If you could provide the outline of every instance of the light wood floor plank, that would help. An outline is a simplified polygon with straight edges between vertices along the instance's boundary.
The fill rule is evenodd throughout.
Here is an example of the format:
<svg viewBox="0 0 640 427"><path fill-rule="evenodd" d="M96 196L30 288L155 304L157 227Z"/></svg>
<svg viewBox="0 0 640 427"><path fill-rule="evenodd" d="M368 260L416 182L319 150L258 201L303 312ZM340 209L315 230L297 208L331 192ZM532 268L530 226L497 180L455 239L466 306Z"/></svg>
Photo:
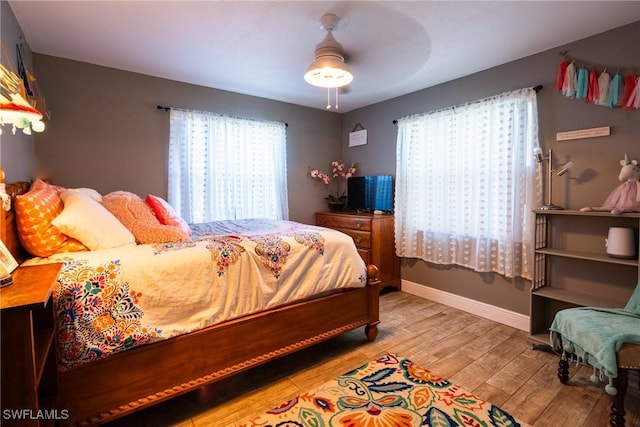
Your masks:
<svg viewBox="0 0 640 427"><path fill-rule="evenodd" d="M545 352L537 352L535 353L546 354L548 358L547 362L516 391L501 407L509 412L519 413L523 422L533 424L546 408L555 398L563 386L557 378L558 361L558 357ZM528 352L524 354L529 354L532 352Z"/></svg>
<svg viewBox="0 0 640 427"><path fill-rule="evenodd" d="M558 426L562 425L571 426L589 426L598 424L591 424L591 419L589 415L594 408L598 400L603 393L603 388L581 381L581 377L577 377L580 381L573 381L577 374L570 378L570 384L560 388L557 394L533 425L536 427ZM587 369L581 367L580 370Z"/></svg>
<svg viewBox="0 0 640 427"><path fill-rule="evenodd" d="M486 383L491 385L511 395L512 395L518 390L543 366L545 361L539 358L532 357L528 357L528 353L524 352L521 356L516 357L509 363L486 381ZM511 345L507 341L504 345Z"/></svg>

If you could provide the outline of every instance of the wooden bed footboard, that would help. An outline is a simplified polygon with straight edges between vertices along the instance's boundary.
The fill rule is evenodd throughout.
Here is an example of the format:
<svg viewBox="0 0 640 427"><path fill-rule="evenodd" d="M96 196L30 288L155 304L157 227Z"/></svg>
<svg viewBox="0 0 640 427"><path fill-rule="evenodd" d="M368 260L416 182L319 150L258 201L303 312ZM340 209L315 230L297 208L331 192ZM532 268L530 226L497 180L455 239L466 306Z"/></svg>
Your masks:
<svg viewBox="0 0 640 427"><path fill-rule="evenodd" d="M340 290L333 293L234 319L198 331L142 346L58 373L58 410L65 410L69 418L61 421L61 425L95 425L105 423L133 412L198 388L357 328L364 327L367 340L374 341L378 333L380 284L377 267L370 265L366 267L368 279L366 287ZM0 216L0 236L18 262L24 261L26 254L20 243L17 232L14 213L12 209ZM28 191L29 183L7 184L7 193L13 197Z"/></svg>
<svg viewBox="0 0 640 427"><path fill-rule="evenodd" d="M367 287L347 290L315 299L292 304L225 322L199 331L143 346L74 368L70 371L59 373L58 409L68 410L69 418L62 425L94 425L104 423L181 394L185 393L354 329L364 326L367 339L372 341L376 338L379 319L379 282L377 278L377 268L369 265L370 278Z"/></svg>

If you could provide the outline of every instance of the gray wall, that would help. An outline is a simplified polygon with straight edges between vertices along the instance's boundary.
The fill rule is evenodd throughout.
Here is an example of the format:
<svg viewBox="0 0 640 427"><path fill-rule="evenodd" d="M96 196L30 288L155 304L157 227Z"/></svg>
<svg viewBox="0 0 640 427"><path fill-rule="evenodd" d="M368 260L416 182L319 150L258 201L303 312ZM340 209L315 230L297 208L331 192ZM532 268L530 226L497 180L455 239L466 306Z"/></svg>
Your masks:
<svg viewBox="0 0 640 427"><path fill-rule="evenodd" d="M34 137L23 134L21 130L17 130L15 136L11 131L11 126L4 125L0 137L0 165L4 170L8 182L31 180L34 161ZM0 37L7 51L2 48L1 62L6 68L17 74L16 52L16 44L21 42L24 36L7 1L0 1ZM30 61L31 55L29 47L25 42L26 56L27 66L31 65Z"/></svg>
<svg viewBox="0 0 640 427"><path fill-rule="evenodd" d="M640 75L640 21L632 24L447 83L360 109L344 115L342 133L342 159L360 162L364 174L395 174L395 151L397 130L392 121L398 118L460 104L507 91L540 84L545 86L538 95L539 128L540 142L543 150L552 149L557 163L573 160L574 166L568 174L553 180L553 201L566 208L577 209L586 206L599 206L618 184L619 161L627 152L631 158L640 160L640 111L612 109L567 98L554 89L558 67L563 58L559 53L565 51L580 63L596 66L607 65L609 72L622 71L625 76L633 72ZM402 278L417 283L525 314L529 312L529 281L508 280L498 275L476 273L465 268L440 266L413 259L404 259L402 263ZM612 136L557 142L555 136L557 132L598 127L610 126ZM348 134L358 122L368 129L368 145L348 148Z"/></svg>
<svg viewBox="0 0 640 427"><path fill-rule="evenodd" d="M94 188L103 194L114 190L128 190L143 196L149 193L167 197L167 156L169 133L169 113L156 108L159 105L206 111L257 119L274 120L287 123L287 163L290 219L312 223L314 212L325 208L323 201L326 189L306 177L308 168L326 165L340 154L340 139L341 116L335 113L138 74L35 53L34 60L41 85L52 113L52 119L45 133L36 136L37 173L50 177L61 186L86 186Z"/></svg>

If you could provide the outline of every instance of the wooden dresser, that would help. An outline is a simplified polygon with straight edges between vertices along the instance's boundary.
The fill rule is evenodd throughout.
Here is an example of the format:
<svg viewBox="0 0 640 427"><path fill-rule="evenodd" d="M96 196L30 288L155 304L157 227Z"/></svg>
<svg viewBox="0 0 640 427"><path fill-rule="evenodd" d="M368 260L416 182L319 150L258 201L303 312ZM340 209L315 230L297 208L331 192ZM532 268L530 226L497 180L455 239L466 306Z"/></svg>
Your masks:
<svg viewBox="0 0 640 427"><path fill-rule="evenodd" d="M400 260L395 253L394 230L394 215L377 215L366 213L334 212L316 212L316 225L338 230L352 237L361 256L366 264L375 264L379 270L379 278L384 286L392 286L399 290L401 286L400 271Z"/></svg>

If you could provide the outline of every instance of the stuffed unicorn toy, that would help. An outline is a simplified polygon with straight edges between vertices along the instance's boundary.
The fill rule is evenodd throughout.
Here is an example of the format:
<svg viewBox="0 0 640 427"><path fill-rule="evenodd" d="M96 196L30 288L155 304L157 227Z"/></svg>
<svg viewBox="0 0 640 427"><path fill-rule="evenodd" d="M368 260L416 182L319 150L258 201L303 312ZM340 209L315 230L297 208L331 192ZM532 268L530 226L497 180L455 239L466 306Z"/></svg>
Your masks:
<svg viewBox="0 0 640 427"><path fill-rule="evenodd" d="M618 179L623 182L615 188L607 198L601 207L586 207L579 210L584 212L599 211L611 211L612 214L617 215L626 212L640 212L640 168L636 159L629 162L629 157L625 153L625 158L619 162L622 167L619 174Z"/></svg>

